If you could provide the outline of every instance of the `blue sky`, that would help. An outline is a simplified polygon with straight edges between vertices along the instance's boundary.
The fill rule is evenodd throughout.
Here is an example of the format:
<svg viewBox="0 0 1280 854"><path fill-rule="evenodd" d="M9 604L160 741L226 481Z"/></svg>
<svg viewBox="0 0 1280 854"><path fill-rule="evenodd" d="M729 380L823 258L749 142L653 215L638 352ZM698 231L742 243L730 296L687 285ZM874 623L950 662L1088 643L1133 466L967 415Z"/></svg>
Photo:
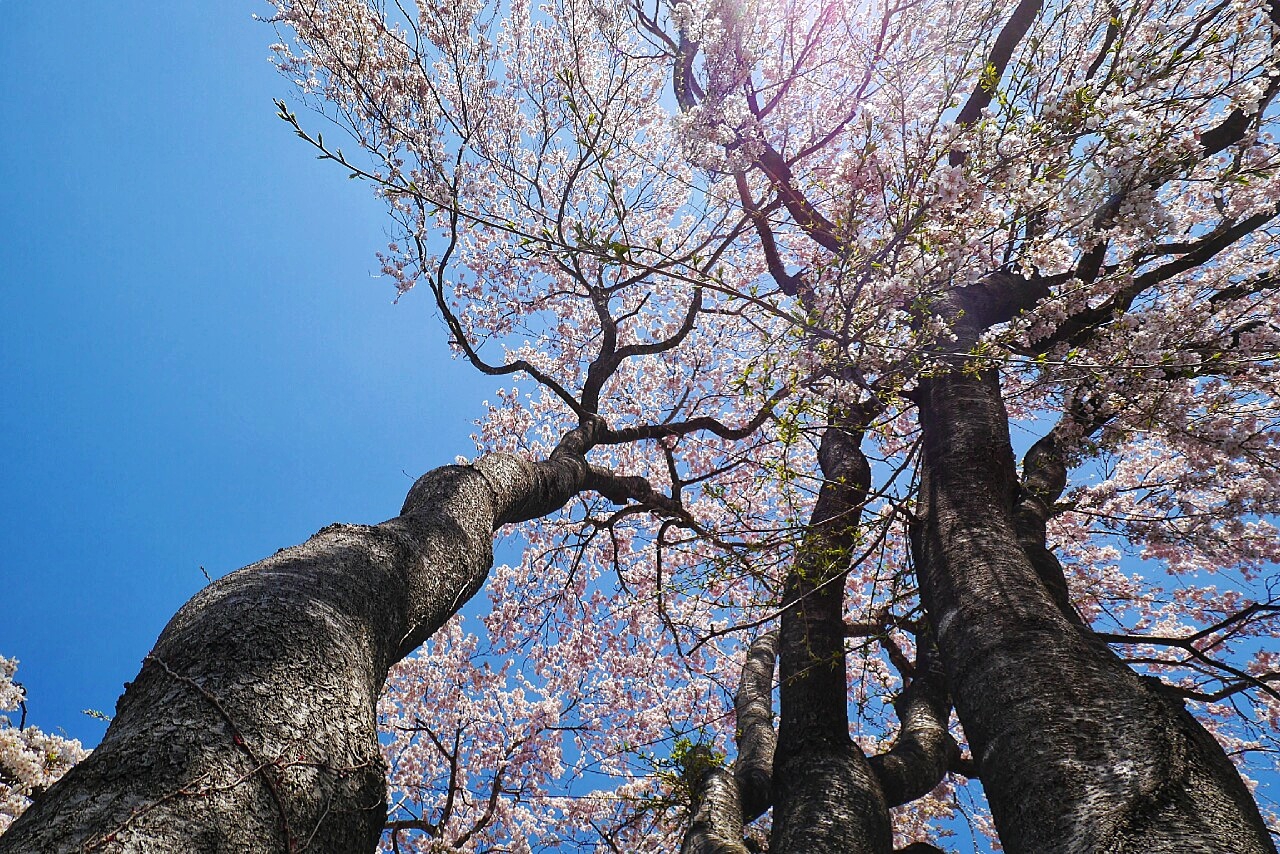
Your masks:
<svg viewBox="0 0 1280 854"><path fill-rule="evenodd" d="M494 385L447 355L443 329L422 292L393 305L394 288L376 275L386 219L368 187L314 156L275 115L272 98L290 96L290 84L267 62L275 31L250 17L266 8L253 4L0 2L0 228L0 519L0 655L21 659L18 677L28 687L30 722L96 744L106 725L80 713L87 707L109 712L171 613L206 582L201 566L215 577L303 539L331 521L376 522L395 514L413 475L473 450L468 435Z"/></svg>

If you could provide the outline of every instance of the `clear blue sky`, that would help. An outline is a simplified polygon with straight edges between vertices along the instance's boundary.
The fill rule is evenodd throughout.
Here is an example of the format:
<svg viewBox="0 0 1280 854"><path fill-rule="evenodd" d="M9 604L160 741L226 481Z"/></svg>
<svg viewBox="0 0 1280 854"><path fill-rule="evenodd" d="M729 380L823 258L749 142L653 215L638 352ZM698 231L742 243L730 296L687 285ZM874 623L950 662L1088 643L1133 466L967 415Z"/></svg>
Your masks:
<svg viewBox="0 0 1280 854"><path fill-rule="evenodd" d="M116 698L174 609L206 583L201 565L215 577L299 541L330 521L376 522L395 514L413 475L473 450L468 436L492 385L449 356L425 291L394 304L392 284L374 277L387 219L369 190L332 164L320 163L275 115L272 98L291 95L289 84L267 63L274 30L250 17L268 10L254 3L46 3L0 0L0 389L0 655L20 658L19 678L29 689L30 722L96 744L106 726L80 713L87 707L112 712Z"/></svg>

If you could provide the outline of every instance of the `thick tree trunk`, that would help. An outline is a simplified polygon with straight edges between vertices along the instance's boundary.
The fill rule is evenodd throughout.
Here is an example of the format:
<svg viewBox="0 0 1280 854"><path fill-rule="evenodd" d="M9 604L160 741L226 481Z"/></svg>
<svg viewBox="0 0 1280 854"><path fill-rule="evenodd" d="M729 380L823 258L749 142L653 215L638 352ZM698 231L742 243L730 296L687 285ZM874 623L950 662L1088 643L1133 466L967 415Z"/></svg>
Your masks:
<svg viewBox="0 0 1280 854"><path fill-rule="evenodd" d="M835 427L826 429L819 454L824 480L809 528L786 583L780 631L780 722L773 771L774 821L770 844L770 854L888 854L892 849L892 834L887 805L872 767L848 733L848 695L843 610L844 585L857 542L857 528L870 477L869 467L855 437Z"/></svg>
<svg viewBox="0 0 1280 854"><path fill-rule="evenodd" d="M954 702L969 741L1005 850L1030 854L1061 852L1271 852L1275 850L1251 796L1222 750L1180 705L1152 690L1069 611L1042 554L1029 554L1027 524L1017 524L1017 482L1005 411L995 373L957 365L951 371L923 382L919 398L924 439L920 508L922 518L920 589L945 663Z"/></svg>
<svg viewBox="0 0 1280 854"><path fill-rule="evenodd" d="M390 666L417 647L480 588L492 562L492 532L502 524L540 516L560 506L583 487L590 474L575 435L547 462L529 463L505 456L484 457L469 467L451 466L431 471L413 486L400 516L376 526L338 525L209 585L174 616L117 705L116 715L100 746L33 805L0 840L2 854L85 851L168 852L372 852L386 819L386 785L375 725L375 704Z"/></svg>

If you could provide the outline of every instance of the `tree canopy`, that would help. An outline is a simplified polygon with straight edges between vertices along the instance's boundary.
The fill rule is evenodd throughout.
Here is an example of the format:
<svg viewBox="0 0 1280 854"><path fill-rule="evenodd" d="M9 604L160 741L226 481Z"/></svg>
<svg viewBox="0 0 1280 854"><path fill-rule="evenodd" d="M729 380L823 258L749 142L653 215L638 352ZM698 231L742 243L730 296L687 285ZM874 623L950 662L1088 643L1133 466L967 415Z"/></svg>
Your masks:
<svg viewBox="0 0 1280 854"><path fill-rule="evenodd" d="M461 582L430 621L410 622L390 661L423 647L394 666L377 708L391 794L380 846L398 851L887 851L912 844L971 847L962 825L1015 851L1275 850L1274 804L1255 805L1243 779L1273 773L1280 725L1275 512L1280 491L1277 392L1280 153L1274 137L1280 74L1278 3L733 2L384 3L361 0L277 0L278 62L310 112L282 99L279 114L313 149L385 198L396 232L381 261L402 295L426 287L460 357L486 374L511 378L477 429L478 460L429 475L406 503L406 519L459 484L477 472L500 498L486 520L515 524L523 559L488 573L489 610L433 629L479 587ZM509 482L540 483L527 500ZM549 468L510 469L515 457Z"/></svg>

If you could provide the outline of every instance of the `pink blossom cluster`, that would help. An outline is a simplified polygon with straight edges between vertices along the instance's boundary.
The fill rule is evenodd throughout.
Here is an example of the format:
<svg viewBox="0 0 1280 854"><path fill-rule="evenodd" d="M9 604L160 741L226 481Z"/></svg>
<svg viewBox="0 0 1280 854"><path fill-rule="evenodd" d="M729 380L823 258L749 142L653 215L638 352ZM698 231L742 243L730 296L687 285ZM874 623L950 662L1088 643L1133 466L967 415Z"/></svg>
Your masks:
<svg viewBox="0 0 1280 854"><path fill-rule="evenodd" d="M0 656L0 833L4 832L13 821L27 809L33 796L53 784L69 769L88 755L79 741L44 732L33 726L15 725L11 713L20 711L26 699L25 689L13 681L19 661Z"/></svg>

